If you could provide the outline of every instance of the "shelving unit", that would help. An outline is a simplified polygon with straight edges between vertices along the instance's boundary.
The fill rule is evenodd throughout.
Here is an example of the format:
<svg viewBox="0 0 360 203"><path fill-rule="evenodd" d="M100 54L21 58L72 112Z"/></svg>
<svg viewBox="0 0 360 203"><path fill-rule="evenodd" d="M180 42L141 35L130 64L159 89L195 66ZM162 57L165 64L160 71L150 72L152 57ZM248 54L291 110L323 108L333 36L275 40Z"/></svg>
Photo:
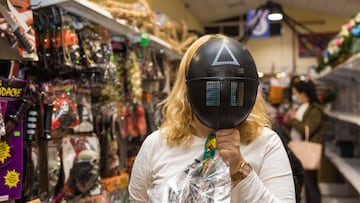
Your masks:
<svg viewBox="0 0 360 203"><path fill-rule="evenodd" d="M325 111L325 112L328 116L333 118L339 120L350 123L354 124L358 126L360 126L360 116L355 114L345 113L338 111Z"/></svg>
<svg viewBox="0 0 360 203"><path fill-rule="evenodd" d="M358 157L360 154L360 89L360 54L356 54L341 64L335 67L330 71L318 78L318 82L325 83L335 90L336 94L336 98L332 105L330 110L326 110L325 113L334 121L331 127L336 141L341 140L348 140L354 143L355 149L353 158L346 158L341 156L339 152L339 148L332 143L327 143L325 146L325 155L328 159L337 169L341 173L344 178L354 189L360 198L360 158Z"/></svg>
<svg viewBox="0 0 360 203"><path fill-rule="evenodd" d="M360 158L343 158L338 155L339 153L337 149L334 145L330 143L326 143L325 152L326 157L336 166L339 171L350 184L357 192L359 195L360 193Z"/></svg>
<svg viewBox="0 0 360 203"><path fill-rule="evenodd" d="M111 32L115 34L124 35L130 39L134 39L139 38L140 34L140 30L138 28L127 25L124 21L120 19L116 19L110 12L102 8L96 4L87 0L41 0L38 2L34 1L32 6L34 10L35 9L40 7L44 7L48 6L55 5L75 15L83 18L93 22L102 26L107 29ZM166 54L172 59L180 59L181 55L173 50L171 45L165 41L153 35L149 34L150 46L159 49L163 49Z"/></svg>
<svg viewBox="0 0 360 203"><path fill-rule="evenodd" d="M319 80L327 82L331 82L340 83L352 81L353 82L360 82L360 54L356 54L356 55L352 57L343 63L337 66L331 71L324 75L318 78Z"/></svg>
<svg viewBox="0 0 360 203"><path fill-rule="evenodd" d="M331 86L336 90L336 98L332 105L332 110L326 112L330 117L347 122L360 126L360 90L359 86L360 82L360 54L357 54L349 59L343 63L334 68L326 74L318 78L318 81L322 81Z"/></svg>

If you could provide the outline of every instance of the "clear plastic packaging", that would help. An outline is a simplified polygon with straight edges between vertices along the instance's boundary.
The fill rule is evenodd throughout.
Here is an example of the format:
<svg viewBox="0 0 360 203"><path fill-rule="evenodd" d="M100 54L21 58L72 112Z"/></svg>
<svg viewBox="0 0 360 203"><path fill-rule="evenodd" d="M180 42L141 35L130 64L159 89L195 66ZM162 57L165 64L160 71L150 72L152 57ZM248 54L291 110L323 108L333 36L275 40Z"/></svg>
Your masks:
<svg viewBox="0 0 360 203"><path fill-rule="evenodd" d="M228 166L217 153L217 151L212 159L205 159L201 161L197 161L189 166L181 173L169 179L164 183L156 185L154 188L148 191L149 198L149 202L154 203L221 203L230 202L230 193L232 185Z"/></svg>

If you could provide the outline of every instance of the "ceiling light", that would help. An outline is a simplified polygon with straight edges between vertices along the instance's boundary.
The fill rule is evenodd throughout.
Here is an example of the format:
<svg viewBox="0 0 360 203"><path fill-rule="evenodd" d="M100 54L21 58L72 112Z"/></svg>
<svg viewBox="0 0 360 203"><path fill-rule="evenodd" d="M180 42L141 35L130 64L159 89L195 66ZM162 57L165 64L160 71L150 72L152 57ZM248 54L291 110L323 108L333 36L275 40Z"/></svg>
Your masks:
<svg viewBox="0 0 360 203"><path fill-rule="evenodd" d="M271 2L273 1L268 1L265 6L268 10L269 8L269 13L267 17L269 21L279 21L283 19L283 10L281 5L277 3Z"/></svg>
<svg viewBox="0 0 360 203"><path fill-rule="evenodd" d="M283 19L283 14L279 13L270 13L267 18L269 19L267 20L274 21L279 21Z"/></svg>

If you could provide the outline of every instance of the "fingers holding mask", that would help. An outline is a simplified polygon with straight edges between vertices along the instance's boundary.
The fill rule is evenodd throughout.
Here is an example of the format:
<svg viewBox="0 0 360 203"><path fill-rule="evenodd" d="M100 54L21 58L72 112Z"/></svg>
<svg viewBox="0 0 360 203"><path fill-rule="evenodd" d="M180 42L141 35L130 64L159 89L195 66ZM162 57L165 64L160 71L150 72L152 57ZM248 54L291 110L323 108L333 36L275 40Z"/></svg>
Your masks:
<svg viewBox="0 0 360 203"><path fill-rule="evenodd" d="M240 154L240 132L236 129L221 129L216 132L217 140L217 149L220 156L222 157L224 161L229 163L232 164L237 164L240 159L241 155Z"/></svg>

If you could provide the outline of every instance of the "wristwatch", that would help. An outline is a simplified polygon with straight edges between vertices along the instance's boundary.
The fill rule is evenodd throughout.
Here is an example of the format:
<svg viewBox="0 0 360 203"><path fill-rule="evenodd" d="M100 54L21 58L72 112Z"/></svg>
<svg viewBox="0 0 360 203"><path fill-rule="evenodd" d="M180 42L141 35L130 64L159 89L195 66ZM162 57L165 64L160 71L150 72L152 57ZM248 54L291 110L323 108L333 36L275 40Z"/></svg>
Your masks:
<svg viewBox="0 0 360 203"><path fill-rule="evenodd" d="M249 163L245 162L242 162L240 166L238 171L232 175L231 176L231 180L234 181L243 180L245 178L251 173L252 169L251 165Z"/></svg>

